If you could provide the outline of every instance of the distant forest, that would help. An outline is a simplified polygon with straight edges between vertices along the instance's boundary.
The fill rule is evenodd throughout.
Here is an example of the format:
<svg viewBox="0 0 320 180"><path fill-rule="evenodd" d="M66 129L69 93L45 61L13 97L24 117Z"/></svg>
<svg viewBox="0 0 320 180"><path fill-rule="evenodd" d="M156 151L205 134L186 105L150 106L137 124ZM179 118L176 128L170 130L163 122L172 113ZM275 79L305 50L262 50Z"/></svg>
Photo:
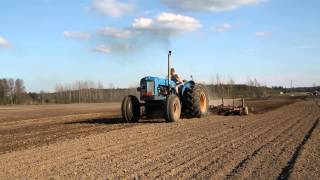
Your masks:
<svg viewBox="0 0 320 180"><path fill-rule="evenodd" d="M0 104L4 105L7 104L25 104L27 99L29 99L30 98L28 94L26 92L23 80L19 79L0 79Z"/></svg>
<svg viewBox="0 0 320 180"><path fill-rule="evenodd" d="M116 88L111 84L106 88L104 88L103 84L99 82L98 83L91 81L77 81L71 84L60 84L56 85L55 92L46 92L42 91L37 93L35 92L27 92L25 86L23 79L11 79L0 79L0 105L10 105L19 104L23 105L34 104L61 104L86 103L120 102L124 96L130 94L139 96L139 94L135 88L122 89ZM242 97L247 98L261 98L280 94L280 92L286 93L297 92L311 92L315 90L320 90L320 87L302 87L296 88L270 87L262 86L257 80L253 79L254 80L249 79L247 84L235 84L232 79L226 83L218 79L209 85L205 85L211 97L217 98L222 97L231 98L233 97L238 98Z"/></svg>
<svg viewBox="0 0 320 180"><path fill-rule="evenodd" d="M43 92L45 91L37 92L27 92L23 80L19 79L11 79L0 79L0 105L17 104L60 104L83 103L95 103L112 102L116 102L121 101L124 96L130 94L138 95L137 94L136 88L123 89L115 88L111 83L106 90L100 82L96 83L92 81L76 81L75 83L62 85L60 84L56 85L55 92Z"/></svg>

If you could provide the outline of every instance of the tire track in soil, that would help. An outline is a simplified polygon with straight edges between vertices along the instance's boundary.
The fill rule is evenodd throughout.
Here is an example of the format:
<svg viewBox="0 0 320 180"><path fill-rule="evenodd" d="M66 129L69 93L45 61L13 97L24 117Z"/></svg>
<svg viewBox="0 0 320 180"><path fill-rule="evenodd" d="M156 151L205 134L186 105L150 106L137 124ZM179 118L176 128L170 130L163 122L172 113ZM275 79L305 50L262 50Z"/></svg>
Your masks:
<svg viewBox="0 0 320 180"><path fill-rule="evenodd" d="M136 151L132 152L129 150L133 150L138 149L142 150L146 149L142 147L147 146L153 147L153 145L157 145L159 139L157 138L158 136L153 134L151 137L151 143L153 144L140 142L123 143L127 146L125 147L120 147L118 146L113 148L111 152L110 150L112 149L109 149L108 153L112 155L110 155L105 156L109 159L112 159L113 162L123 162L123 160L127 160L140 154L142 154L142 152L140 151ZM163 136L161 140L166 140L171 139L168 137L172 137L176 138L180 137L179 133L175 132L173 133L166 135L168 136ZM103 147L97 150L101 152L95 152L95 156L101 156L106 153L105 152L106 149ZM124 157L120 155L127 152L131 152L130 157ZM172 143L174 144L178 142L175 142L180 140L175 140L173 141L167 142L168 144ZM151 151L148 150L150 150L148 147L147 150L147 151L152 152L157 151L158 148L156 148ZM85 153L77 156L86 156L89 154ZM161 145L162 148L165 145ZM125 150L120 150L119 152L119 149L123 149ZM113 152L116 152L116 154L113 154ZM195 129L197 128L193 128L190 130ZM149 141L147 140L142 140L145 141ZM138 147L135 145L139 145ZM186 129L183 130L186 131ZM117 158L121 157L120 158L120 159ZM88 164L85 165L88 166Z"/></svg>
<svg viewBox="0 0 320 180"><path fill-rule="evenodd" d="M283 136L282 135L282 143L270 144L271 148L264 148L259 151L254 157L250 157L247 161L242 164L243 167L239 167L238 172L234 172L232 179L236 179L240 178L241 179L245 178L252 179L265 177L276 178L287 161L296 144L298 143L305 133L310 127L313 121L313 117L316 115L313 111L309 116L304 118L304 121L299 122L301 125L296 126L294 130L290 129L290 131ZM281 139L276 139L276 141L280 141ZM243 159L240 163L244 161Z"/></svg>
<svg viewBox="0 0 320 180"><path fill-rule="evenodd" d="M193 171L187 173L188 169L189 168L186 168L182 171L175 175L175 176L188 178L186 177L191 177L195 178L199 174L203 172L209 171L211 170L212 173L217 173L216 170L222 170L220 169L226 165L220 163L222 163L229 160L225 159L230 154L232 154L236 152L238 153L240 148L244 148L248 145L246 144L254 142L259 143L262 141L261 138L264 139L268 137L264 137L267 133L272 131L275 127L281 126L285 121L281 121L281 123L275 125L270 127L266 130L261 133L255 134L255 133L260 131L251 131L253 137L249 136L248 140L246 137L241 138L237 144L232 144L231 142L229 146L226 145L224 148L217 152L211 152L203 156L203 158L199 159L195 162L193 163L192 167L194 168ZM213 164L218 165L218 167L210 169L210 166L215 165ZM230 149L232 150L227 150Z"/></svg>
<svg viewBox="0 0 320 180"><path fill-rule="evenodd" d="M166 158L168 159L168 157L170 158L169 154L174 154L179 151L186 151L190 150L192 152L193 149L191 149L192 147L192 143L188 143L185 145L181 147L179 147L180 143L178 145L177 143L178 148L166 148L170 150L170 151L165 152L161 152L161 151L157 154L152 156L156 158L154 158L153 158L146 163L144 162L142 167L136 167L135 165L135 169L128 171L131 172L137 172L134 174L145 174L142 172L141 171L142 168L144 172L149 170L152 171L158 168L158 167L155 168L150 170L150 167L155 167L152 165L157 164L158 164L162 170L161 166L167 167L165 166L167 165L162 163L166 163L172 161L172 160L159 160L162 158ZM197 144L208 143L207 140L199 139L193 143L193 146L196 146ZM207 139L213 139L213 137L210 137L210 138L207 136L206 135ZM214 138L220 138L215 135L214 134ZM227 133L220 135L222 136L226 134L228 134ZM129 158L128 156L127 158L131 160L130 156ZM123 178L129 178L127 176ZM156 164L154 161L156 159ZM191 141L190 139L187 141ZM203 132L205 132L204 130ZM222 139L221 141L223 141ZM130 174L129 172L128 174ZM184 149L181 149L182 148Z"/></svg>
<svg viewBox="0 0 320 180"><path fill-rule="evenodd" d="M270 151L268 152L270 156L264 155L265 156L263 160L253 166L250 166L253 168L245 168L248 170L246 171L251 170L252 171L246 174L248 174L252 177L262 177L267 176L271 177L272 176L275 180L281 172L281 169L286 166L287 162L290 158L294 152L297 147L297 146L302 140L305 135L312 125L315 120L319 117L319 111L315 106L311 106L313 107L312 112L313 110L312 116L307 118L308 117L304 118L304 124L300 125L302 126L300 130L301 131L296 131L290 134L287 138L287 139L294 140L294 142L290 144L289 142L286 147L282 148L274 148ZM270 174L270 172L274 173Z"/></svg>
<svg viewBox="0 0 320 180"><path fill-rule="evenodd" d="M310 137L302 149L293 168L289 178L292 179L319 179L320 173L320 123L318 123L318 125L313 131ZM318 115L318 119L320 119L320 112Z"/></svg>
<svg viewBox="0 0 320 180"><path fill-rule="evenodd" d="M272 158L268 157L264 157L263 163L261 162L257 164L252 168L251 173L247 173L252 177L262 177L266 176L273 177L275 180L281 172L282 169L286 166L287 162L290 158L294 152L297 146L301 141L305 134L310 128L311 127L313 122L314 122L314 116L307 120L309 121L305 121L305 124L301 125L305 128L299 131L293 132L289 137L288 135L288 139L292 139L295 141L292 143L287 145L286 147L282 148L275 148L270 152L269 153ZM247 170L249 170L248 167ZM279 152L277 151L280 150Z"/></svg>
<svg viewBox="0 0 320 180"><path fill-rule="evenodd" d="M287 131L283 131L280 135L284 135L279 137L283 139L281 143L277 144L281 147L274 147L270 149L266 150L265 154L261 153L262 155L266 157L265 161L261 161L264 162L262 163L260 169L262 169L265 174L260 177L271 177L271 175L275 176L276 179L277 175L277 172L281 173L280 172L282 166L284 166L280 164L287 161L285 160L289 158L288 155L289 153L284 150L291 148L291 150L298 141L299 143L299 138L303 136L304 132L305 132L311 127L310 123L305 123L306 119L306 118L310 118L310 120L312 120L313 114L314 115L311 111L308 116L308 117L303 117L301 121L294 124L292 124L292 127L287 129ZM285 152L286 152L285 157L284 156L285 161L282 160L284 159L278 159L277 156L281 157L284 153ZM276 162L276 164L271 164L267 165L269 161L272 162ZM206 173L210 175L210 168ZM281 141L281 139L274 139L277 141ZM227 165L224 165L224 166L227 171ZM219 171L223 172L223 168L219 170ZM225 172L220 174L225 175ZM249 177L250 180L254 177ZM292 136L293 133L296 136ZM232 168L232 165L228 167ZM291 129L293 129L297 130L295 131ZM297 131L298 130L302 130L301 131ZM288 142L286 141L290 139ZM280 152L277 151L280 150ZM267 155L269 154L270 156ZM272 172L271 174L269 173Z"/></svg>
<svg viewBox="0 0 320 180"><path fill-rule="evenodd" d="M317 126L319 123L319 119L317 119L314 123L313 125L307 133L303 139L303 140L298 146L295 151L293 155L290 159L287 164L283 169L278 178L278 180L287 179L289 178L292 172L292 170L295 164L298 157L301 153L301 150L303 147L307 142L312 134L314 130Z"/></svg>
<svg viewBox="0 0 320 180"><path fill-rule="evenodd" d="M299 140L299 136L292 137L291 135L296 132L300 132L299 129L306 129L310 127L310 125L305 123L302 119L297 123L295 123L270 141L263 145L257 149L251 154L242 160L231 170L226 177L226 179L230 179L247 178L251 179L254 177L249 177L256 173L254 169L263 169L263 167L269 166L268 159L275 160L284 153L288 146L293 146ZM311 112L308 116L312 116ZM275 171L267 171L270 172L277 172Z"/></svg>
<svg viewBox="0 0 320 180"><path fill-rule="evenodd" d="M80 156L81 158L81 154L76 154L72 156L78 156L79 157ZM66 158L71 158L69 157L63 157L63 159ZM63 152L60 154L64 154L64 152ZM111 144L115 144L117 143L113 143ZM147 131L146 133L148 133ZM103 148L102 147L102 149L103 149ZM50 158L49 157L49 159L50 159ZM49 163L50 165L50 162ZM46 164L45 163L45 165L46 165Z"/></svg>
<svg viewBox="0 0 320 180"><path fill-rule="evenodd" d="M128 127L127 125L121 126L110 127L104 128L100 126L87 127L89 126L79 127L71 127L67 129L62 129L57 131L58 126L53 126L36 134L30 133L26 135L25 134L15 135L15 138L9 137L12 135L7 135L8 137L3 136L0 138L7 139L1 143L0 148L1 149L0 154L4 154L10 152L24 149L28 149L37 147L41 145L48 145L66 139L80 138L88 135L95 134L104 133L116 130L132 127L135 126L130 124Z"/></svg>
<svg viewBox="0 0 320 180"><path fill-rule="evenodd" d="M77 154L79 153L74 154L71 156L70 157L66 156L68 153L67 154L68 150L66 150L61 152L60 151L59 156L61 156L61 159L65 159L72 158L74 156L80 157L81 158L83 154L87 154L87 152L82 154ZM117 144L114 146L118 146L115 148L118 149L120 148L116 142L111 143L113 144ZM188 128L191 128L194 129L199 127L188 126ZM46 164L42 164L45 166L51 163L52 162L48 162L48 164L44 163ZM103 152L107 150L108 149L104 149L104 148L105 147L101 148L101 150L103 149L105 150L101 152ZM150 132L145 131L145 134L150 134ZM162 130L167 128L168 127L163 127L161 128ZM150 137L154 137L154 134L151 134ZM44 162L47 160L43 159L41 160ZM137 142L133 142L134 145ZM178 132L174 132L173 134L177 133ZM121 147L123 144L120 144ZM49 156L48 159L50 160ZM199 122L194 122L197 123ZM157 124L156 126L158 126ZM184 130L186 130L185 128ZM123 143L125 144L127 143ZM95 153L96 155L96 152Z"/></svg>
<svg viewBox="0 0 320 180"><path fill-rule="evenodd" d="M149 146L149 144L144 144L145 146ZM128 157L126 157L126 159L131 159ZM165 138L163 139L167 139L169 138ZM179 134L176 135L179 136ZM198 123L200 122L195 122ZM122 147L121 149L123 149ZM175 134L176 134L176 133L175 132ZM130 151L129 150L129 152L130 152ZM121 152L120 153L121 155ZM138 154L138 153L137 152L137 154ZM99 153L99 155L100 155L100 154ZM118 154L117 155L118 157Z"/></svg>
<svg viewBox="0 0 320 180"><path fill-rule="evenodd" d="M130 141L129 144L127 143L120 144L115 141L126 139L126 137L121 138L123 139L118 139L112 138L112 140L117 140L110 143L114 145L107 147L106 149L104 146L98 149L95 149L95 152L88 152L82 153L84 152L75 153L69 156L68 157L68 153L69 149L63 150L59 153L60 158L63 159L72 159L72 157L77 157L81 158L85 156L90 156L94 153L96 156L99 151L101 152L99 153L105 153L107 150L109 153L110 148L113 148L115 151L116 152L120 149L125 149L125 148L121 146L125 146L124 145L130 146L134 144L141 144L143 147L143 141L145 141L145 139L136 139L136 141ZM44 166L46 166L52 164L51 159L53 158L49 157L45 158L47 159L42 159L43 165ZM155 134L150 134L150 132L146 131L140 135L144 136L145 138L147 137L143 135L149 135L148 137L152 138L156 138ZM195 129L199 127L190 126L189 129ZM161 126L163 127L159 130L162 131L167 128L165 127ZM176 132L172 132L172 133L168 135L173 135L178 133ZM118 155L116 156L121 155L121 151ZM186 130L188 129L184 129L184 131ZM64 164L68 164L67 162ZM157 126L159 125L154 125Z"/></svg>
<svg viewBox="0 0 320 180"><path fill-rule="evenodd" d="M186 160L182 162L181 165L183 165L187 166L188 165L184 163L190 162L193 159L189 157L191 156L192 157L198 157L198 158L203 156L206 157L205 155L207 154L206 152L211 149L208 148L212 147L210 148L214 147L212 146L208 147L200 147L202 148L201 151L196 154L193 153L193 151L200 151L197 149L192 149L189 151L185 151L190 153L184 155L181 159L182 159ZM235 137L237 137L237 139L233 140L230 144L239 140L240 139L244 138L250 134L251 134L251 132L249 133L244 134L244 136L241 132L238 134L230 134L233 136L228 136L224 138L226 139L222 139L218 142L221 144L216 145L215 148L222 145L225 142L229 139L231 139ZM169 163L160 165L160 168L157 168L161 170L162 171L157 173L156 177L162 175L160 174L165 174L169 172L173 168L177 169L176 164L172 163L174 164L170 165L170 160ZM252 127L247 127L247 129L242 130L245 131L248 129L254 128L254 126ZM215 145L214 143L206 142L206 144ZM261 128L257 129L255 130L258 131L261 129ZM164 169L168 169L164 172L163 171ZM179 168L179 165L178 166ZM163 168L164 167L166 168Z"/></svg>
<svg viewBox="0 0 320 180"><path fill-rule="evenodd" d="M106 116L110 116L114 114L106 113L86 113L84 114L75 114L59 116L52 117L34 118L19 120L18 122L14 121L5 121L0 123L0 130L16 129L17 128L22 127L26 127L39 126L43 124L55 124L60 121L61 122L66 122L74 120L82 120L86 119L95 118Z"/></svg>
<svg viewBox="0 0 320 180"><path fill-rule="evenodd" d="M128 172L138 172L136 171L140 172L135 174L142 174L144 173L138 171L142 169L145 171L149 169L154 166L156 160L161 165L157 164L162 167L162 163L166 162L166 164L169 160L169 164L171 160L167 159L173 157L176 153L181 151L192 150L193 146L200 145L206 141L202 140L205 139L204 137L198 137L194 138L190 138L188 139L182 138L186 140L178 141L177 143L170 146L163 146L167 148L165 149L161 149L153 151L150 152L152 153L148 153L147 156L152 156L152 159L147 160L147 162L141 163L139 167L135 167L134 171L133 169ZM207 136L206 135L206 139L219 138L227 133L232 131L232 129L227 130L229 131L224 131L220 133L216 134L212 136ZM155 167L157 168L151 169L151 171L156 169L159 167ZM160 160L164 158L167 160Z"/></svg>
<svg viewBox="0 0 320 180"><path fill-rule="evenodd" d="M74 117L70 118L70 116L62 118L61 122L57 122L53 120L45 120L50 122L46 124L43 122L36 126L29 125L25 127L20 127L17 129L12 129L0 130L1 143L0 146L0 154L8 153L9 152L37 147L46 144L44 145L52 144L56 142L65 140L70 139L78 138L94 134L104 133L116 130L142 125L144 125L140 123L132 124L121 123L108 125L108 126L99 125L83 124L76 124L78 122L82 122L82 120L87 120L85 117L89 115L87 114L84 116L80 116L80 121L79 119L75 121ZM92 119L97 119L96 115L91 115ZM66 124L71 122L75 124ZM120 119L118 118L109 118L112 119ZM98 116L100 119L101 115Z"/></svg>
<svg viewBox="0 0 320 180"><path fill-rule="evenodd" d="M246 117L242 119L234 117L221 118L219 117L215 120L206 119L198 121L193 120L175 124L146 124L143 126L137 126L127 129L116 130L108 133L60 143L57 149L54 144L47 147L34 149L40 153L38 156L27 159L27 156L35 153L31 150L27 150L10 154L0 155L6 161L0 163L0 169L6 168L4 172L9 172L14 177L34 178L49 177L60 177L76 179L106 177L104 178L113 177L118 180L121 177L135 177L144 173L143 170L137 173L133 172L152 162L154 163L151 167L146 169L148 177L156 177L160 173L164 173L158 178L171 177L183 178L180 173L185 173L188 177L192 177L196 173L200 171L195 168L199 165L202 167L213 167L208 165L214 158L219 161L237 159L231 164L223 163L229 167L226 169L216 169L222 172L230 171L242 160L249 154L256 149L267 143L270 137L267 137L268 132L274 133L273 137L282 132L296 121L303 118L308 110L301 108L297 111L291 111L302 105L307 108L311 104L300 103L300 104L282 108L266 114L257 116ZM218 148L217 153L209 151L206 155L199 158L193 156L192 163L188 163L188 156L199 155L194 153L193 149L203 152ZM167 164L176 166L182 161L184 166L180 166L180 170L173 173L160 169L167 168ZM243 153L239 161L235 152L247 145L254 145L253 150L248 152L243 149ZM224 122L237 126L230 132L230 127L224 126ZM210 177L210 174L201 171L199 175ZM15 163L9 160L19 158L20 162ZM18 167L19 171L15 173L13 167ZM85 148L94 148L88 152ZM232 143L228 143L230 139L234 140ZM211 132L214 128L218 132ZM221 147L215 147L220 143ZM74 146L77 150L71 150ZM25 165L35 166L31 168ZM170 152L177 153L175 156ZM123 172L125 167L128 171ZM230 157L223 154L230 154ZM293 128L301 127L297 125ZM145 153L149 157L144 157ZM213 128L210 126L217 126ZM239 138L238 141L234 139Z"/></svg>

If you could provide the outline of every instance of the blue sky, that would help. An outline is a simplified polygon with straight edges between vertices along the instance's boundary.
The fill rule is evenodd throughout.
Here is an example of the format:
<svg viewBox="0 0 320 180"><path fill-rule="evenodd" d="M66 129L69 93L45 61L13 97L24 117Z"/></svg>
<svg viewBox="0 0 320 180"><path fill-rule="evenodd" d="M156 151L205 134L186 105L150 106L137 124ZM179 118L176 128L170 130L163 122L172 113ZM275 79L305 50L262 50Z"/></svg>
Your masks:
<svg viewBox="0 0 320 180"><path fill-rule="evenodd" d="M111 82L117 87L136 86L142 76L151 75L164 77L166 73L166 56L169 49L173 50L173 65L182 76L187 79L192 74L196 81L210 83L217 73L223 78L231 77L238 83L245 83L248 78L255 78L263 84L270 86L276 85L289 86L292 79L294 86L311 86L320 82L320 1L312 0L305 2L297 0L196 0L156 0L152 1L132 0L71 0L65 1L43 0L1 0L0 5L0 77L24 79L28 91L53 91L57 83L71 83L77 80L90 80L103 82L106 87Z"/></svg>

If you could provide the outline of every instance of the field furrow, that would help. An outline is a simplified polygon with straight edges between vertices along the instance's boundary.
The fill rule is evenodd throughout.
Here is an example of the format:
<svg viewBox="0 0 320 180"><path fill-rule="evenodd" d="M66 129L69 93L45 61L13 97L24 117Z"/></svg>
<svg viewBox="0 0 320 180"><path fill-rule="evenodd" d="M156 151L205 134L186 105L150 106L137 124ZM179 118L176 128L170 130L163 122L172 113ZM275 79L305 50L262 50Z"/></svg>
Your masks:
<svg viewBox="0 0 320 180"><path fill-rule="evenodd" d="M294 177L298 174L306 174L310 177L316 177L320 169L309 167L308 160L319 156L319 127L320 109L313 101L302 101L263 113L244 117L236 116L225 117L212 115L202 119L185 119L177 123L168 124L160 120L144 120L139 123L131 124L124 124L116 121L122 119L97 116L95 112L90 119L87 114L83 114L76 117L72 115L61 116L63 120L59 122L56 117L52 119L45 117L39 125L39 130L35 132L36 119L24 120L20 121L16 119L12 122L4 123L8 130L0 129L1 140L0 171L0 179L32 179L36 178L79 179L108 179L197 179L259 179L264 178L273 179L289 177ZM24 131L23 126L32 128ZM44 143L34 143L40 140Z"/></svg>

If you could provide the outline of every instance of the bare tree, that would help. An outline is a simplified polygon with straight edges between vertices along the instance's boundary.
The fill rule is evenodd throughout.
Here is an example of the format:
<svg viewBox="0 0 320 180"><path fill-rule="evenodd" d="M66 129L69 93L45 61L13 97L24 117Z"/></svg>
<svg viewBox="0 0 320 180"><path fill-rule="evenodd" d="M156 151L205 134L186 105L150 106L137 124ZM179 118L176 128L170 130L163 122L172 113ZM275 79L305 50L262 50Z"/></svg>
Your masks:
<svg viewBox="0 0 320 180"><path fill-rule="evenodd" d="M23 104L24 102L25 88L24 83L22 79L16 79L15 81L14 90L14 94L15 104Z"/></svg>
<svg viewBox="0 0 320 180"><path fill-rule="evenodd" d="M15 85L14 80L14 79L11 78L7 80L8 88L8 95L10 100L10 104L14 104L14 98L15 90L14 83Z"/></svg>
<svg viewBox="0 0 320 180"><path fill-rule="evenodd" d="M228 97L233 97L234 99L233 85L234 87L235 82L231 76L229 76L228 87Z"/></svg>

